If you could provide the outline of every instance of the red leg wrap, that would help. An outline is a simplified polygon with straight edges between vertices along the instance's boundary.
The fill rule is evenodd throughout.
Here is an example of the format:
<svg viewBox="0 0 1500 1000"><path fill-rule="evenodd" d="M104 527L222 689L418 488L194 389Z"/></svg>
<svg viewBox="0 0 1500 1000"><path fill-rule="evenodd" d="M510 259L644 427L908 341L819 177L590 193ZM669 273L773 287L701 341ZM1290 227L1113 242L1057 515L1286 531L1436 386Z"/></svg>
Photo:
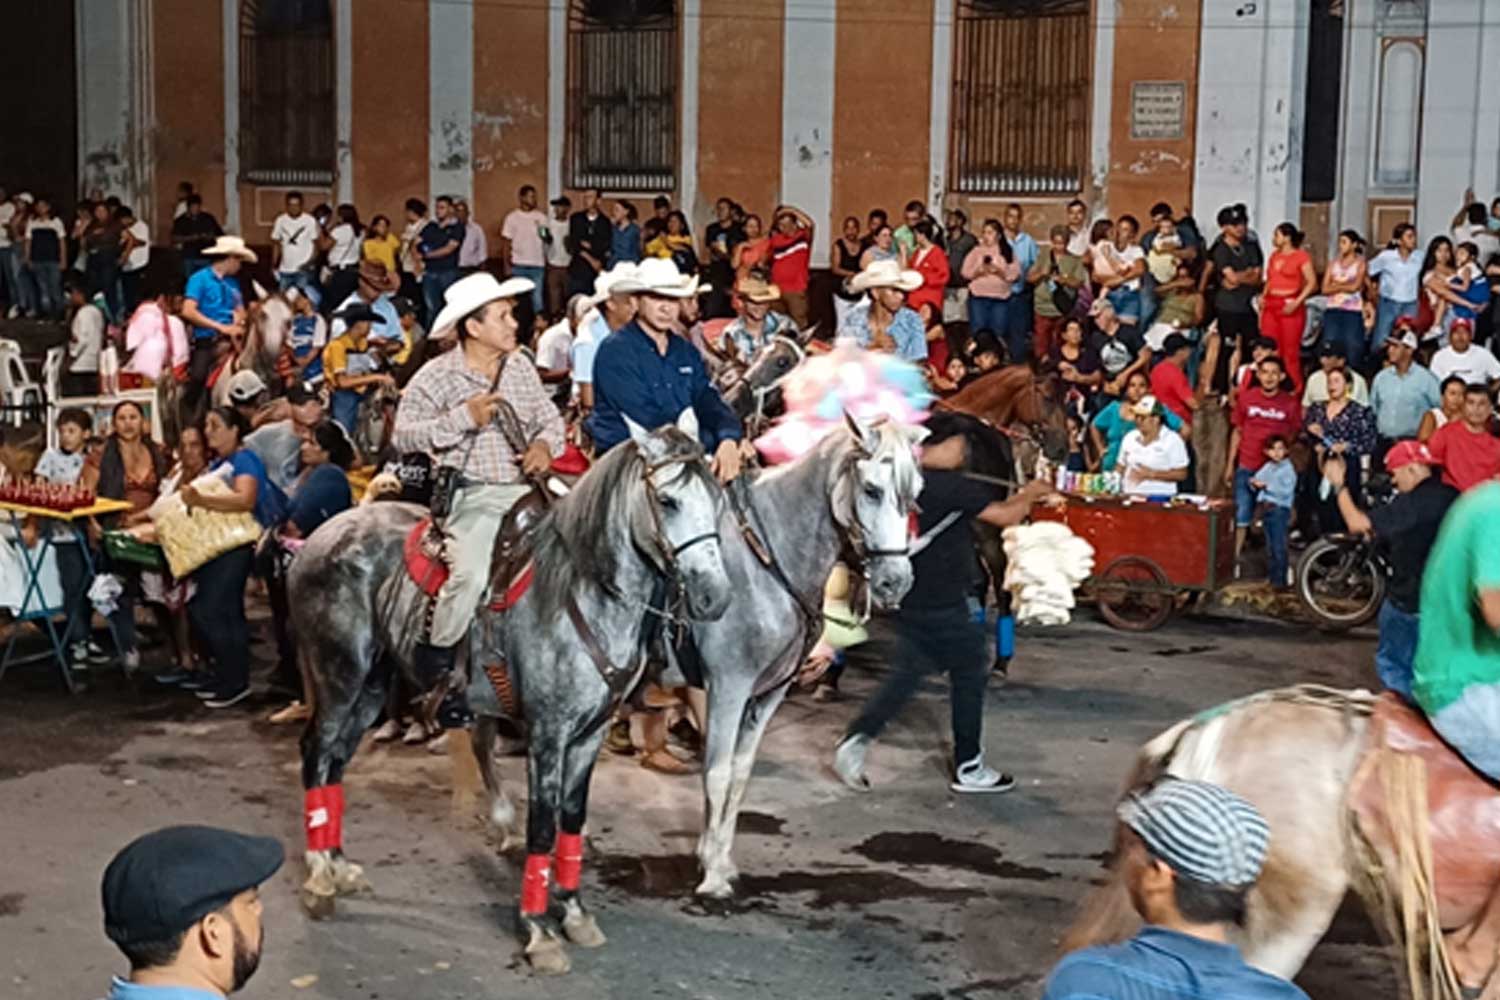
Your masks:
<svg viewBox="0 0 1500 1000"><path fill-rule="evenodd" d="M335 825L329 785L305 789L304 810L304 821L307 849L311 851L325 851L337 846L333 839Z"/></svg>
<svg viewBox="0 0 1500 1000"><path fill-rule="evenodd" d="M528 854L523 875L520 910L523 916L541 916L547 912L549 894L548 887L550 871L550 857L544 854Z"/></svg>
<svg viewBox="0 0 1500 1000"><path fill-rule="evenodd" d="M345 806L344 799L344 791L341 783L326 786L327 800L330 816L332 829L330 835L332 849L342 849L342 824Z"/></svg>
<svg viewBox="0 0 1500 1000"><path fill-rule="evenodd" d="M555 884L560 891L575 892L579 889L583 851L583 840L581 834L560 833L557 838L554 855Z"/></svg>

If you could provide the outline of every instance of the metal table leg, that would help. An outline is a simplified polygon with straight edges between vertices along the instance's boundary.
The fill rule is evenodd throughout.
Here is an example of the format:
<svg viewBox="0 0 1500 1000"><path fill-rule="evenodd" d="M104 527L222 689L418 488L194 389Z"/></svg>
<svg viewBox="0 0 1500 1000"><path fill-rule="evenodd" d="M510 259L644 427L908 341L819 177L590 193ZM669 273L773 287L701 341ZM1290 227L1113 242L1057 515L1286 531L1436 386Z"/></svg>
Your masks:
<svg viewBox="0 0 1500 1000"><path fill-rule="evenodd" d="M45 603L41 582L41 573L47 554L52 548L52 537L50 526L43 531L38 553L34 559L22 532L23 516L12 510L9 514L27 576L27 582L16 621L34 621L40 619L50 643L54 660L58 665L69 694L77 693L63 643L67 631L60 637ZM13 630L0 659L0 680L12 662L11 655L19 630ZM15 663L30 662L44 658L45 654L16 659ZM34 596L37 610L27 612Z"/></svg>

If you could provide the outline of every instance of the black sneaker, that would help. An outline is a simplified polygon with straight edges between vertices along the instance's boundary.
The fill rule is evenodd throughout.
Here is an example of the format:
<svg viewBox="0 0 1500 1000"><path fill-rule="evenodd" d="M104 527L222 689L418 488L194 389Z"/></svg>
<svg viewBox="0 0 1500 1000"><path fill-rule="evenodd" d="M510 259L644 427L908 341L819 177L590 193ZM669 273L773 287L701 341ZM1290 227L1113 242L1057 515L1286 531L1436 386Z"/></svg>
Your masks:
<svg viewBox="0 0 1500 1000"><path fill-rule="evenodd" d="M205 699L203 703L205 707L212 709L222 709L232 707L247 699L252 692L248 685L235 692L220 694Z"/></svg>

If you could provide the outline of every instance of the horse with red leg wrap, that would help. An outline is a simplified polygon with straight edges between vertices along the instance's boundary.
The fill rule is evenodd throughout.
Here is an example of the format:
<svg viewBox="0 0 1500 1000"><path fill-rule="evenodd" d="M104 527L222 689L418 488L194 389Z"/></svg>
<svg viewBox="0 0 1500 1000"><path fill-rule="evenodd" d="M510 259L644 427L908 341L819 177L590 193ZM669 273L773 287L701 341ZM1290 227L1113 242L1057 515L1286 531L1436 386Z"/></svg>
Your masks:
<svg viewBox="0 0 1500 1000"><path fill-rule="evenodd" d="M643 628L655 618L646 608L653 594L681 595L681 614L696 621L722 616L731 594L717 533L724 496L710 473L690 413L675 427L649 432L632 427L632 441L610 451L541 519L533 535L528 588L496 586L489 605L479 611L469 642L471 703L483 720L519 711L529 727L527 852L518 915L529 961L540 972L564 972L569 965L562 937L582 946L601 946L605 939L578 897L590 776L613 709L640 674ZM426 512L402 503L379 503L342 513L314 532L290 569L288 584L301 661L314 711L302 739L309 877L303 886L304 904L315 916L331 913L336 895L366 887L362 871L342 852L343 769L383 705L397 669L411 675L412 648L420 635L428 598L404 567L406 541ZM518 705L506 707L491 678L503 675ZM485 746L480 758L491 793L497 793Z"/></svg>

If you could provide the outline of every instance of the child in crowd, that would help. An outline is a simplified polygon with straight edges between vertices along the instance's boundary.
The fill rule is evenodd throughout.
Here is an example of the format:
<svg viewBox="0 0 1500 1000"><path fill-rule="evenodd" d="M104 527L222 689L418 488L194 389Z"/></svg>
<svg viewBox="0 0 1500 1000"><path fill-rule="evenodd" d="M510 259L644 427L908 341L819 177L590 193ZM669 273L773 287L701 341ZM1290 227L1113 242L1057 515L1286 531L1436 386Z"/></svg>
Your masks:
<svg viewBox="0 0 1500 1000"><path fill-rule="evenodd" d="M292 303L294 312L289 339L285 349L286 353L283 376L287 384L300 383L318 385L323 379L322 354L328 340L328 327L326 321L317 311L318 303L313 294L295 288L290 288L286 294Z"/></svg>
<svg viewBox="0 0 1500 1000"><path fill-rule="evenodd" d="M1181 249L1182 243L1175 221L1168 216L1164 216L1156 221L1156 234L1146 258L1148 270L1157 283L1163 284L1173 281L1178 275L1179 262L1174 252Z"/></svg>
<svg viewBox="0 0 1500 1000"><path fill-rule="evenodd" d="M77 483L86 460L86 441L92 429L92 421L88 413L81 408L71 407L61 411L57 418L58 446L47 449L39 459L34 471L36 476L54 484L72 485Z"/></svg>
<svg viewBox="0 0 1500 1000"><path fill-rule="evenodd" d="M1490 299L1489 285L1478 260L1478 249L1476 243L1465 241L1458 244L1455 249L1456 271L1448 280L1448 286L1470 304L1463 306L1455 304L1447 311L1448 319L1443 325L1445 332L1453 319L1462 318L1474 321L1478 312Z"/></svg>
<svg viewBox="0 0 1500 1000"><path fill-rule="evenodd" d="M1250 360L1245 362L1240 352L1242 348L1236 345L1234 358L1238 363L1234 369L1235 374L1231 389L1229 405L1233 407L1238 395L1253 383L1260 363L1265 358L1276 353L1276 343L1268 337L1258 335L1250 340Z"/></svg>
<svg viewBox="0 0 1500 1000"><path fill-rule="evenodd" d="M1068 452L1065 465L1066 471L1084 473L1089 471L1083 448L1086 426L1079 414L1070 409L1065 416L1068 439Z"/></svg>
<svg viewBox="0 0 1500 1000"><path fill-rule="evenodd" d="M1264 449L1266 461L1251 478L1251 486L1257 490L1257 501L1265 505L1261 515L1265 533L1268 561L1268 577L1273 589L1282 590L1289 588L1288 563L1288 530L1297 480L1297 473L1289 458L1288 442L1281 435L1273 435L1267 439Z"/></svg>

